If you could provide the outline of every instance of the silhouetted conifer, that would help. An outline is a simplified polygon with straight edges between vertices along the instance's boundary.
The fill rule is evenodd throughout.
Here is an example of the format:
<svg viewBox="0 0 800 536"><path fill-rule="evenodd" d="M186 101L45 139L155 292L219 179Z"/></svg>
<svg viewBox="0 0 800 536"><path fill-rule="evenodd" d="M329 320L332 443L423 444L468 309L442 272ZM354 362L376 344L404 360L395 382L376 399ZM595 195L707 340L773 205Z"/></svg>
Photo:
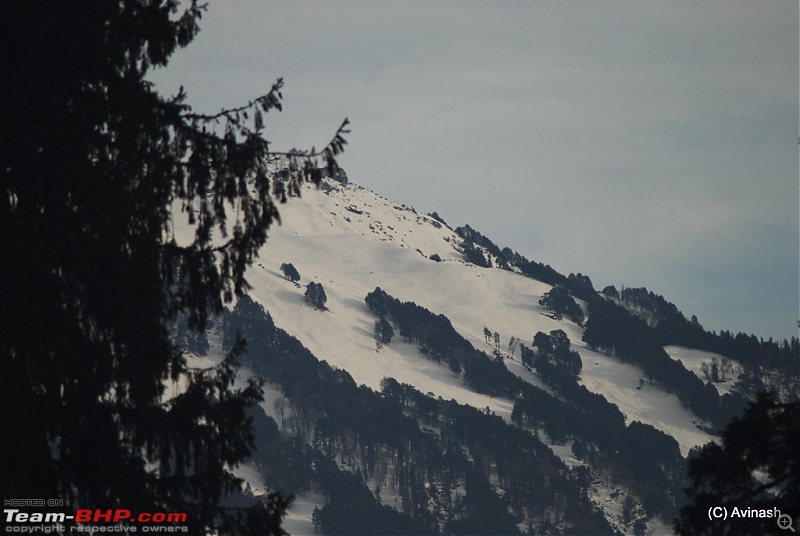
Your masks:
<svg viewBox="0 0 800 536"><path fill-rule="evenodd" d="M773 534L778 532L777 517L732 517L732 507L769 510L775 508L794 519L796 528L798 508L800 504L800 457L797 452L800 441L800 401L784 403L767 394L760 394L757 399L749 404L743 416L734 419L723 430L721 444L710 443L689 455L689 477L691 485L685 490L690 503L683 507L674 523L675 531L681 535L698 535ZM709 510L714 507L728 508L727 519L716 519Z"/></svg>
<svg viewBox="0 0 800 536"><path fill-rule="evenodd" d="M297 283L301 278L299 273L292 263L283 263L280 268L286 278L291 281Z"/></svg>
<svg viewBox="0 0 800 536"><path fill-rule="evenodd" d="M221 507L221 498L241 492L241 481L229 471L250 454L254 436L245 409L263 398L260 385L252 382L239 391L232 388L238 357L244 345L239 340L221 364L203 371L191 368L169 333L180 314L190 330L203 330L209 315L249 289L244 273L265 241L267 229L278 217L277 203L299 194L302 181L320 179L319 156L334 170L336 154L343 149L344 124L321 153L292 152L285 155L291 173L279 180L269 179L268 161L274 156L262 134L263 114L281 106L282 81L244 106L209 115L192 112L183 90L166 99L145 79L151 67L164 67L173 53L193 41L204 7L196 1L132 0L109 2L11 0L0 5L0 186L0 327L0 403L5 415L0 451L0 494L7 498L63 498L73 508L122 508L137 512L186 512L192 534L278 534L287 500L272 494L251 509ZM180 241L174 234L175 218L188 224L192 237ZM184 385L178 395L168 394L167 385ZM232 206L236 208L236 220L227 220Z"/></svg>

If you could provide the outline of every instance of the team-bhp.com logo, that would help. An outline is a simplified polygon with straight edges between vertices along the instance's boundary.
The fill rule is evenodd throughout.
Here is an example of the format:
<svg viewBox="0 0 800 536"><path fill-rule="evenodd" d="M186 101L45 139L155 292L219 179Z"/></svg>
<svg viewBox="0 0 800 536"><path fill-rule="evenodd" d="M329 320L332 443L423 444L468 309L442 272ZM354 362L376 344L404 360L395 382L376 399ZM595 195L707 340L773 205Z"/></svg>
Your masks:
<svg viewBox="0 0 800 536"><path fill-rule="evenodd" d="M60 512L26 512L16 508L3 508L6 527L6 532L27 534L46 533L99 532L149 532L160 533L189 532L185 525L188 520L187 514L182 512L134 513L127 509L77 509L73 515Z"/></svg>

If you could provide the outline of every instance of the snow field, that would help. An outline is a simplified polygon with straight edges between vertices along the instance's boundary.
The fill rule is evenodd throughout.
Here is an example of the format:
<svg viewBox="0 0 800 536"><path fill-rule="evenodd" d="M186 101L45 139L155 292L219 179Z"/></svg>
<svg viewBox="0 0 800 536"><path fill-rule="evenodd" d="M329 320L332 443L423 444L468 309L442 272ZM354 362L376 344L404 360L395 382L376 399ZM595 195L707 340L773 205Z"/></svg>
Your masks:
<svg viewBox="0 0 800 536"><path fill-rule="evenodd" d="M465 262L456 245L461 241L454 232L413 208L397 205L359 186L325 182L327 191L305 187L302 197L279 207L284 224L273 226L256 262L247 273L251 297L262 304L273 317L275 324L300 340L318 358L348 372L356 382L379 391L382 378L392 377L425 393L482 409L488 408L509 422L514 402L473 392L445 366L432 362L396 335L390 344L378 348L373 333L376 318L367 308L363 298L377 286L402 301L413 301L435 313L447 315L456 330L479 350L491 355L495 348L484 339L484 327L500 334L500 352L505 355L508 369L531 384L550 391L540 379L521 364L519 348L508 357L509 341L512 336L529 347L535 333L563 329L584 363L578 382L618 406L630 424L634 419L649 424L675 437L684 456L693 447L714 439L695 425L700 421L673 396L646 382L637 390L643 372L637 367L588 349L581 340L583 330L572 322L552 320L538 302L551 286L505 270L480 268ZM284 526L292 534L313 534L311 512L325 503L323 497L311 492L296 499ZM668 353L698 375L701 363L710 361L713 354L667 346ZM304 287L312 281L322 284L328 297L325 311L316 310L303 300ZM607 490L593 490L593 501L614 517L617 507L606 496ZM283 262L292 263L302 276L299 285L286 280L279 268ZM236 470L250 482L254 490L263 488L263 478L245 465ZM568 445L547 444L570 466L578 464ZM280 392L269 388L262 408L280 423L272 404ZM177 241L185 243L190 229L178 227ZM385 487L381 498L386 505L395 499ZM428 260L433 253L442 257L442 263Z"/></svg>
<svg viewBox="0 0 800 536"><path fill-rule="evenodd" d="M511 335L530 347L534 333L563 329L584 362L580 383L618 406L628 419L648 423L676 438L684 455L694 446L704 444L713 438L696 426L698 419L673 396L647 383L640 389L636 389L644 375L639 368L587 349L581 339L583 329L571 322L552 320L537 302L551 286L505 270L481 268L462 262L454 246L458 238L446 227L435 228L427 216L419 224L413 209L399 207L361 187L336 185L330 192L307 188L301 197L281 207L284 224L274 229L260 256L262 265L248 271L248 279L254 288L250 295L268 309L278 325L300 339L317 357L349 372L357 382L378 390L383 377L393 377L399 382L412 384L420 391L492 411L509 420L512 402L475 393L461 383L446 367L421 357L414 346L402 342L399 337L377 351L373 335L375 316L365 307L364 296L378 286L399 300L410 301L449 318L455 329L478 349L490 355L494 348L484 340L484 326L501 335L500 351L506 355ZM327 311L317 311L303 302L303 288L310 280L322 283L328 296ZM541 387L542 383L519 363L519 350L506 366L522 378ZM300 288L283 278L278 269L282 262L292 262L301 274ZM393 227L394 238L378 237L369 227ZM415 250L436 254L453 261L432 262ZM351 212L348 207L363 211L361 215Z"/></svg>
<svg viewBox="0 0 800 536"><path fill-rule="evenodd" d="M728 362L733 366L734 372L726 372L727 380L716 383L712 383L721 396L730 392L738 379L740 372L740 365L736 362L718 354L695 349L678 346L667 346L663 348L671 358L682 363L685 368L699 377L702 381L707 382L708 380L702 370L704 364L710 366L715 358L718 363Z"/></svg>

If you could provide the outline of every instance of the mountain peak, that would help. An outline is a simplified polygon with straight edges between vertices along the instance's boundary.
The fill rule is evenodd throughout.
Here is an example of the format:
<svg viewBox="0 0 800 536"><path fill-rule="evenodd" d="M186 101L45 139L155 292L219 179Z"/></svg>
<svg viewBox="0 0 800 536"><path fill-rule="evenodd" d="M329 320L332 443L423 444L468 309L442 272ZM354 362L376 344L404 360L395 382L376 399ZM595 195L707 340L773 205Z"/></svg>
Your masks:
<svg viewBox="0 0 800 536"><path fill-rule="evenodd" d="M302 530L308 530L314 517L330 530L340 530L324 514L326 508L353 508L331 498L331 491L363 486L375 502L391 509L389 524L411 519L409 532L459 532L469 496L480 494L498 517L490 530L558 532L581 521L532 511L520 489L504 465L535 463L522 478L583 482L581 507L602 515L598 525L629 533L647 523L653 531L666 528L657 517L674 515L682 482L683 459L691 449L713 440L711 419L718 419L742 400L738 389L753 375L744 371L744 364L710 351L665 341L687 326L692 336L706 332L644 290L616 297L595 291L589 277L579 273L566 276L496 244L467 225L452 230L437 213L428 215L348 181L344 172L302 189L302 196L281 206L282 224L270 230L270 237L246 276L253 289L242 305L252 317L266 316L248 336L254 338L249 364L270 381L267 425L314 449L320 448L301 494L302 513L294 512ZM464 451L468 461L449 461L448 472L488 455L486 449L513 444L522 449L466 470L484 486L479 494L471 480L438 474L409 483L397 475L412 470L396 460L423 456L416 450L421 443L434 458ZM392 413L396 430L351 450ZM396 308L393 316L367 304L376 291ZM356 479L349 484L320 484L338 471ZM725 385L704 383L703 373L714 365ZM327 296L323 306L312 306L307 298L309 287ZM380 452L394 460L376 467L365 452ZM484 436L455 440L459 433L478 434L481 429L498 441L496 446ZM649 315L645 322L639 309L629 310L631 295ZM344 427L327 436L322 432L335 422ZM429 497L413 507L412 493ZM278 484L253 480L254 488ZM391 442L404 433L401 447ZM643 302L645 295L660 307ZM420 529L421 519L433 524ZM351 394L333 396L343 388Z"/></svg>

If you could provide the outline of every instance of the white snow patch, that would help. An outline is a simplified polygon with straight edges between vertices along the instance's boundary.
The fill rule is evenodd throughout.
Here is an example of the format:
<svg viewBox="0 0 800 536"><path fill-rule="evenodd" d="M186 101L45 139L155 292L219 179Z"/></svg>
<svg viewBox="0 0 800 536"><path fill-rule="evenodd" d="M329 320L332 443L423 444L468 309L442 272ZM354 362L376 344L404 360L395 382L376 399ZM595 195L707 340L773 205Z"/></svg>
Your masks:
<svg viewBox="0 0 800 536"><path fill-rule="evenodd" d="M231 471L236 477L244 479L247 484L249 484L254 496L259 496L267 494L267 488L262 475L258 468L252 462L248 462L239 465Z"/></svg>
<svg viewBox="0 0 800 536"><path fill-rule="evenodd" d="M672 436L678 441L682 455L686 456L692 447L706 444L715 438L700 428L705 424L689 410L683 407L677 395L667 393L646 381L639 390L639 379L644 379L644 374L638 367L622 362L616 358L590 350L583 345L574 348L581 356L583 367L578 381L590 391L601 394L610 402L618 406L626 417L626 422L639 421L650 425Z"/></svg>
<svg viewBox="0 0 800 536"><path fill-rule="evenodd" d="M663 348L671 358L682 363L685 368L699 377L703 382L707 382L708 378L703 372L703 365L710 367L715 359L720 366L725 363L725 369L729 365L733 370L724 372L724 381L712 383L721 396L730 392L737 381L741 372L741 366L737 362L719 354L678 346L667 346Z"/></svg>
<svg viewBox="0 0 800 536"><path fill-rule="evenodd" d="M484 327L501 335L500 351L505 351L512 336L529 346L536 331L564 330L584 362L580 383L618 405L629 421L641 420L676 437L684 455L694 446L707 443L712 437L697 427L698 419L672 396L646 383L641 390L637 389L642 370L586 348L581 341L583 329L570 321L554 321L537 302L552 286L505 270L480 268L464 262L454 244L461 241L448 227L432 225L434 220L407 207L400 207L362 187L336 185L328 192L307 187L302 196L281 207L284 224L271 230L270 238L261 252L259 265L251 268L246 276L253 287L250 295L265 306L279 326L297 338L319 358L349 372L356 382L377 390L386 376L415 386L418 390L482 409L486 407L509 420L513 402L473 392L445 366L424 358L414 346L402 342L399 336L377 351L374 336L375 316L367 309L363 298L378 286L399 300L410 301L449 318L456 330L476 347L490 355L494 348L485 342ZM322 283L328 296L327 311L318 311L303 302L303 288L311 281ZM300 288L285 279L278 269L283 262L291 262L301 274ZM542 383L516 360L506 360L509 370L542 388ZM448 261L434 262L425 257L433 253ZM352 206L358 207L362 215L346 209Z"/></svg>
<svg viewBox="0 0 800 536"><path fill-rule="evenodd" d="M282 524L282 528L292 536L315 536L314 527L312 521L312 514L315 508L321 509L325 504L325 499L320 493L314 492L308 492L304 494L296 496L293 501Z"/></svg>

